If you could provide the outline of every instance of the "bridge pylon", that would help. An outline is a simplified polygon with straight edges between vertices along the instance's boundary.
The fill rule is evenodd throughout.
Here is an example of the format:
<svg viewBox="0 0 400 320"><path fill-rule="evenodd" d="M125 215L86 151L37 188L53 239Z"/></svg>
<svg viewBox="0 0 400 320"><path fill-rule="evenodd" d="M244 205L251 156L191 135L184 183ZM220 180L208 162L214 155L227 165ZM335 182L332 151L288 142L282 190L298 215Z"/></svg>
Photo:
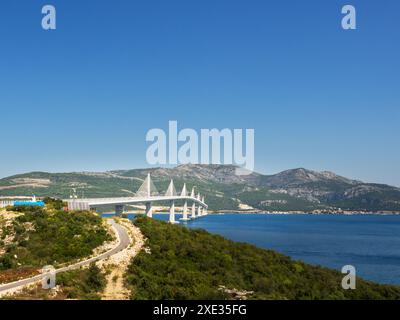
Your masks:
<svg viewBox="0 0 400 320"><path fill-rule="evenodd" d="M192 206L191 219L195 219L196 217L196 204L193 202Z"/></svg>
<svg viewBox="0 0 400 320"><path fill-rule="evenodd" d="M203 215L208 215L207 208L208 207L204 207L203 210ZM205 203L205 201L204 196L202 202Z"/></svg>
<svg viewBox="0 0 400 320"><path fill-rule="evenodd" d="M202 214L203 216L209 214L207 212L207 208L205 207L203 207L202 210ZM205 198L203 195L201 199L202 203L205 203Z"/></svg>
<svg viewBox="0 0 400 320"><path fill-rule="evenodd" d="M170 196L172 197L177 195L173 180L172 178L169 185L169 186L165 194L165 196Z"/></svg>
<svg viewBox="0 0 400 320"><path fill-rule="evenodd" d="M186 183L184 183L181 193L181 196L187 196L187 192Z"/></svg>
<svg viewBox="0 0 400 320"><path fill-rule="evenodd" d="M181 220L186 221L191 220L188 217L188 207L186 199L184 202L183 209L183 218L182 216Z"/></svg>
<svg viewBox="0 0 400 320"><path fill-rule="evenodd" d="M185 221L189 220L188 215L188 209L187 200L184 200L183 209L182 214L183 212L183 218L182 216L181 220ZM184 183L181 193L181 196L186 197L188 195L186 185L186 183Z"/></svg>
<svg viewBox="0 0 400 320"><path fill-rule="evenodd" d="M191 198L194 198L195 196L194 186L193 188L192 186L191 195L190 194Z"/></svg>
<svg viewBox="0 0 400 320"><path fill-rule="evenodd" d="M180 223L175 220L175 204L174 199L172 202L171 200L170 213L169 218L169 222L173 224L178 223Z"/></svg>
<svg viewBox="0 0 400 320"><path fill-rule="evenodd" d="M136 193L136 196L141 197L147 197L147 198L158 195L158 192L151 178L150 173L148 173L146 178Z"/></svg>
<svg viewBox="0 0 400 320"><path fill-rule="evenodd" d="M153 213L152 208L152 203L150 202L146 202L146 204L145 215L150 218L152 218Z"/></svg>

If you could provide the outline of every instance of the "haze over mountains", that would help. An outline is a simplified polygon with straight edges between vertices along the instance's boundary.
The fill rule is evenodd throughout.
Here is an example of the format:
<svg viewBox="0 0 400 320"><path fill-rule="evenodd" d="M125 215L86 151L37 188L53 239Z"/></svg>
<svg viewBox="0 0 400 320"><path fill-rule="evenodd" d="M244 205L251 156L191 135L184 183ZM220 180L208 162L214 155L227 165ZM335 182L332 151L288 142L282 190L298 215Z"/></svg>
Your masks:
<svg viewBox="0 0 400 320"><path fill-rule="evenodd" d="M346 178L327 171L321 172L312 171L302 168L288 170L272 175L266 175L255 173L239 176L235 174L236 167L229 165L182 165L174 168L164 168L121 170L102 172L84 172L62 173L33 172L0 179L0 196L34 195L68 198L72 188L77 188L79 194L88 197L121 196L132 196L138 189L146 175L150 172L156 186L160 192L165 192L170 178L174 179L177 191L182 187L183 182L187 182L189 188L196 186L198 191L205 195L211 210L220 210L255 209L269 211L305 211L322 210L335 211L341 209L359 211L400 211L400 188L381 184L366 183Z"/></svg>

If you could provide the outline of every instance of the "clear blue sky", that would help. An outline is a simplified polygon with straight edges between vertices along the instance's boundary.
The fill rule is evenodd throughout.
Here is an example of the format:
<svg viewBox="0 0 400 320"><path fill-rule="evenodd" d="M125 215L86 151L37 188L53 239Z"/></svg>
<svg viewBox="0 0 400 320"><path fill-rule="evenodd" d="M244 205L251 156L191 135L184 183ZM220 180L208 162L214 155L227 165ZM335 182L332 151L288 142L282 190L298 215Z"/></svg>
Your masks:
<svg viewBox="0 0 400 320"><path fill-rule="evenodd" d="M290 168L301 167L317 170L330 170L342 175L371 182L381 182L400 186L400 144L399 140L400 104L400 6L399 0L337 1L333 0L277 1L196 0L112 1L2 0L0 6L0 134L1 140L0 177L30 171L62 171L101 170L145 167L146 133L151 127L167 128L168 120L178 120L180 128L254 128L256 133L256 170L265 173L273 173ZM52 3L57 8L57 31L41 30L41 6ZM341 6L352 3L357 9L357 31L341 30Z"/></svg>

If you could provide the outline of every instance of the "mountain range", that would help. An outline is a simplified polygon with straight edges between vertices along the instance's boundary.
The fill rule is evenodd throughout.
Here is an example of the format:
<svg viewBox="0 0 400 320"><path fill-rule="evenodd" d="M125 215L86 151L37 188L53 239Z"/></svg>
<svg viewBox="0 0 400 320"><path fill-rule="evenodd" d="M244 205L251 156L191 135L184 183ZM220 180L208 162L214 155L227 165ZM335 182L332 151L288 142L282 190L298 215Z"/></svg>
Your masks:
<svg viewBox="0 0 400 320"><path fill-rule="evenodd" d="M205 196L211 210L239 210L325 212L335 212L344 210L377 212L388 211L400 211L400 188L382 184L367 183L346 178L327 171L319 172L301 168L288 170L272 175L265 175L254 172L247 175L235 175L237 167L230 165L199 165L190 164L169 168L161 168L122 170L116 170L104 172L84 172L62 173L32 172L0 179L0 197L28 195L47 196L66 198L70 196L72 188L76 188L78 194L87 197L133 196L149 172L159 192L165 192L170 179L174 179L176 189L180 191L185 181L190 191L192 186L196 186L197 190Z"/></svg>

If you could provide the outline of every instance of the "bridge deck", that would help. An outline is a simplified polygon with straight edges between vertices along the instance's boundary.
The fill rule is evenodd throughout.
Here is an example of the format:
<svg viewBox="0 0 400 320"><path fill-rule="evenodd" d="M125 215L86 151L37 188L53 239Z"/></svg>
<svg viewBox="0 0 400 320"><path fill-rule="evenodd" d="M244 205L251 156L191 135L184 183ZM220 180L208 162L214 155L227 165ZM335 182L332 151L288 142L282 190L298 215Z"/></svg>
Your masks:
<svg viewBox="0 0 400 320"><path fill-rule="evenodd" d="M150 197L126 197L104 198L97 198L75 199L72 200L70 199L63 200L66 202L75 202L84 203L89 206L112 205L137 204L136 203L158 202L167 201L173 201L184 200L193 202L202 207L207 208L209 207L206 204L200 200L194 197L188 196L154 196Z"/></svg>

